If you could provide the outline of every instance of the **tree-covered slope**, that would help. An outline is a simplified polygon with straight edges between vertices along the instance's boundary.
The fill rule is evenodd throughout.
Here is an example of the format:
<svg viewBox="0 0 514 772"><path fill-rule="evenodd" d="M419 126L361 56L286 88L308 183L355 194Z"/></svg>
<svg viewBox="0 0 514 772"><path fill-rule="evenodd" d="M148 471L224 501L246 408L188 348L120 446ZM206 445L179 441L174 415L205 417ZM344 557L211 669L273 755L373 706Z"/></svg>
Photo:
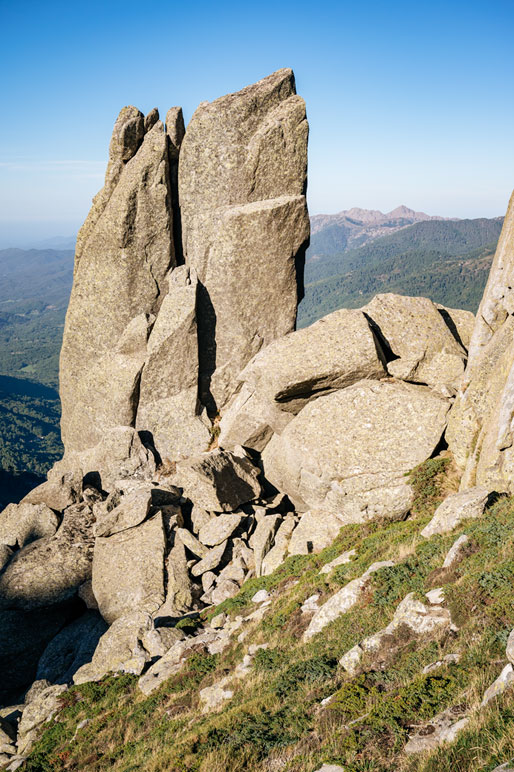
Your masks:
<svg viewBox="0 0 514 772"><path fill-rule="evenodd" d="M307 260L305 297L300 306L299 325L303 327L330 312L342 307L360 307L378 293L393 292L401 294L426 296L435 301L451 307L463 308L476 312L486 281L502 223L501 218L489 219L482 218L475 220L421 222L395 233L376 240L358 249Z"/></svg>

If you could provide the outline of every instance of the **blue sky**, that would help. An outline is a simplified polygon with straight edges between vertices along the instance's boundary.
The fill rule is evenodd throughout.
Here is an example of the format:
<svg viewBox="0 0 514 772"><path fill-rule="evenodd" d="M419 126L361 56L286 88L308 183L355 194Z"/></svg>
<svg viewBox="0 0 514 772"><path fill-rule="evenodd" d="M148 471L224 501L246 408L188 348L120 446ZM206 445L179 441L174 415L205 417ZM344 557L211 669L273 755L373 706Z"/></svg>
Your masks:
<svg viewBox="0 0 514 772"><path fill-rule="evenodd" d="M0 123L0 246L73 233L84 219L94 193L101 187L112 125L121 106L132 103L145 112L157 105L163 115L171 105L182 104L187 121L198 103L238 89L286 65L294 68L298 91L305 99L311 128L309 158L309 204L311 213L334 212L354 206L389 210L402 203L438 215L468 217L503 214L514 183L514 102L511 91L514 72L513 22L514 3L501 0L489 2L346 2L262 1L252 4L237 2L184 2L97 0L68 2L0 0L0 64L3 75L3 119Z"/></svg>

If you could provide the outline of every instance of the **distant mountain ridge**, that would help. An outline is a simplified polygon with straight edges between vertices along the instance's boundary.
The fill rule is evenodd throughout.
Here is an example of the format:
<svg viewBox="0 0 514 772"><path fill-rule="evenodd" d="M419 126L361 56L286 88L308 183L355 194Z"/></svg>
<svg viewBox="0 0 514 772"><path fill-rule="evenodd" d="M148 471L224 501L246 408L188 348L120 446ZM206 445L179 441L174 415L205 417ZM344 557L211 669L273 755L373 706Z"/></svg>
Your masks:
<svg viewBox="0 0 514 772"><path fill-rule="evenodd" d="M308 253L310 258L339 251L357 248L385 235L408 227L418 222L455 220L459 218L446 218L439 216L433 216L413 210L403 204L387 213L376 210L371 210L354 207L332 215L322 214L311 216L311 243Z"/></svg>

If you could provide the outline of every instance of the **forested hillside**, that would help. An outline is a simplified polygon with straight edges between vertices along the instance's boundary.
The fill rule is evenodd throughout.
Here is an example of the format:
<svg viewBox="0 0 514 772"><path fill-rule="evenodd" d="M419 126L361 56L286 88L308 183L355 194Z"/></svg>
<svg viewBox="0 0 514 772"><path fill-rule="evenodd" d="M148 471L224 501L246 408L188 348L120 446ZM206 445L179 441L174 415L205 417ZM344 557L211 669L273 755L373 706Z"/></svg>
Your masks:
<svg viewBox="0 0 514 772"><path fill-rule="evenodd" d="M73 252L69 250L31 250L8 249L0 251L0 469L0 506L17 497L38 480L30 475L43 475L62 452L59 427L60 405L57 391L58 375L58 361L65 315L71 287L73 270Z"/></svg>
<svg viewBox="0 0 514 772"><path fill-rule="evenodd" d="M409 295L421 295L448 306L463 308L476 312L487 278L502 224L502 218L487 219L482 218L474 220L420 222L393 234L379 238L358 249L337 253L314 256L308 253L305 274L305 297L299 308L299 326L306 326L322 316L341 307L358 307L366 303L377 293L392 292Z"/></svg>

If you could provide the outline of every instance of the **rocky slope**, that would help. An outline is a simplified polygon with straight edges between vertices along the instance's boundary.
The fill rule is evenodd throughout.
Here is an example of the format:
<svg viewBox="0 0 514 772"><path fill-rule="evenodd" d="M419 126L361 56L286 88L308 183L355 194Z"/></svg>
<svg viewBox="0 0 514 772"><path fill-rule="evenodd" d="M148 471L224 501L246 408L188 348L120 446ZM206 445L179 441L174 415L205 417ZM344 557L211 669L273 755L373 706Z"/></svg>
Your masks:
<svg viewBox="0 0 514 772"><path fill-rule="evenodd" d="M424 298L381 294L361 309L336 311L305 330L294 330L309 229L305 199L307 134L306 112L290 70L280 70L257 84L199 107L185 131L179 108L171 108L163 126L155 109L144 117L135 107L124 108L115 124L105 182L78 237L73 289L61 356L64 455L43 484L0 514L0 762L9 769L287 770L324 770L455 769L490 769L514 755L510 717L514 621L510 548L514 540L514 511L508 477L466 472L459 489L460 469L467 463L463 409L471 385L491 381L490 396L477 414L484 438L497 419L504 427L510 406L508 365L487 376L480 352L508 338L508 254L511 220L508 215L486 298L489 338L470 312L441 307ZM498 449L481 440L485 463L507 471L497 461ZM494 719L497 704L507 706L503 723Z"/></svg>

